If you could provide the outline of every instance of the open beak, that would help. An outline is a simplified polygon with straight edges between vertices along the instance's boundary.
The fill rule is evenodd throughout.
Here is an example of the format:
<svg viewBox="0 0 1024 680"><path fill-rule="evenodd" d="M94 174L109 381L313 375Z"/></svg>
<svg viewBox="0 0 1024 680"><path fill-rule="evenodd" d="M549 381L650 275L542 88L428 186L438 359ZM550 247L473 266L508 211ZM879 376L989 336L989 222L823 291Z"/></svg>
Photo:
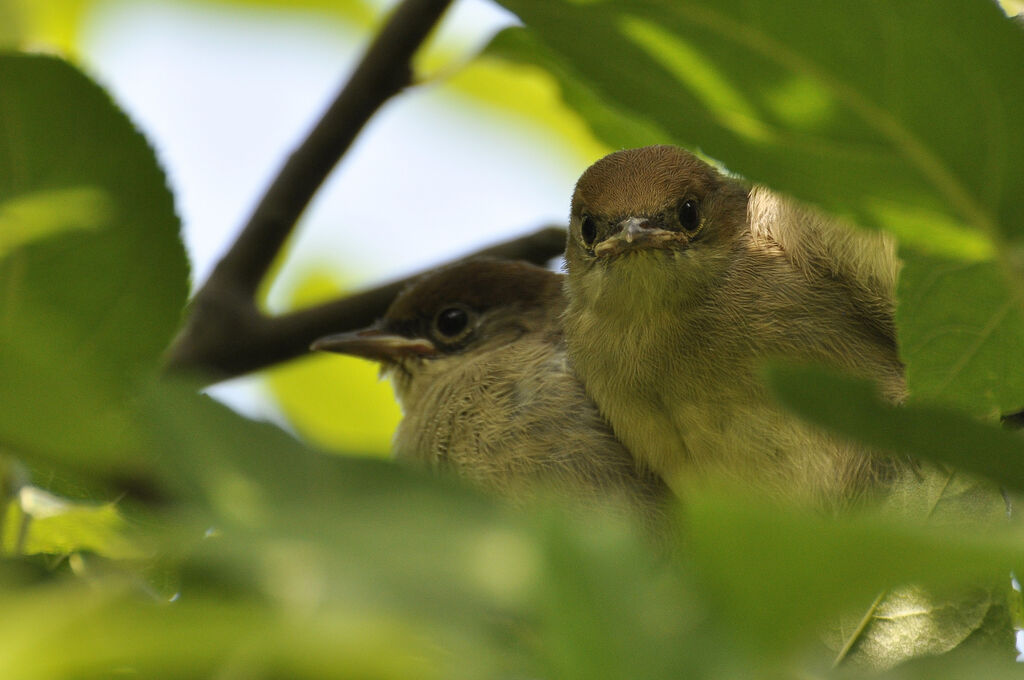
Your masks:
<svg viewBox="0 0 1024 680"><path fill-rule="evenodd" d="M434 356L438 353L435 345L425 338L411 338L393 334L371 327L357 331L326 336L313 342L309 348L314 351L325 351L350 355L382 362L394 362L405 358Z"/></svg>
<svg viewBox="0 0 1024 680"><path fill-rule="evenodd" d="M648 219L640 217L630 217L619 222L619 230L613 235L609 237L594 247L594 254L599 257L605 257L643 249L665 249L677 247L681 244L685 244L685 236L678 232L661 228Z"/></svg>

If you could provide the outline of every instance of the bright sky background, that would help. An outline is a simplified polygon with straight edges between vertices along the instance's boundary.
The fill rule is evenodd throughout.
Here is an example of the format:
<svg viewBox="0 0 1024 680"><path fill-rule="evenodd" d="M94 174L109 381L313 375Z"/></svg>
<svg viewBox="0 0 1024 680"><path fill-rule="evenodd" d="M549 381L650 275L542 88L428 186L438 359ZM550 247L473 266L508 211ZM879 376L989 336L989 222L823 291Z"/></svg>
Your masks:
<svg viewBox="0 0 1024 680"><path fill-rule="evenodd" d="M360 55L366 38L321 15L221 7L213 3L110 2L90 18L81 42L85 64L151 139L169 176L184 225L184 239L193 262L193 276L200 282L226 247L288 152L314 123ZM443 85L415 89L389 104L370 124L311 206L285 269L271 293L271 307L279 307L299 272L321 263L357 285L396 277L551 222L564 222L573 183L586 164L548 131L477 104ZM515 17L482 0L461 0L447 16L442 30L472 51ZM273 416L273 412L246 379L217 388L216 393L252 415Z"/></svg>

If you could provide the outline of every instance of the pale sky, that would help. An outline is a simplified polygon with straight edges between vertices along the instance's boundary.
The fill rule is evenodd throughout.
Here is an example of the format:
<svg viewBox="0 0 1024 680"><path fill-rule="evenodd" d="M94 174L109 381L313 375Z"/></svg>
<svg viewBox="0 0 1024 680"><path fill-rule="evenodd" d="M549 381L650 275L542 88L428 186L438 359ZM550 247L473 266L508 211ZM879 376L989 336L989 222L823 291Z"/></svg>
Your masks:
<svg viewBox="0 0 1024 680"><path fill-rule="evenodd" d="M89 20L83 43L85 64L154 143L176 196L195 278L203 280L290 149L315 121L360 53L366 39L319 15L218 7L214 3L111 2ZM325 186L307 214L289 262L271 295L271 305L278 307L297 274L313 263L322 263L354 282L368 283L399 276L549 222L564 222L573 182L583 168L574 154L549 132L474 104L448 88L430 86L412 91L391 103L374 119ZM461 0L448 15L444 30L472 49L515 18L482 0ZM274 415L243 380L215 391L251 415Z"/></svg>

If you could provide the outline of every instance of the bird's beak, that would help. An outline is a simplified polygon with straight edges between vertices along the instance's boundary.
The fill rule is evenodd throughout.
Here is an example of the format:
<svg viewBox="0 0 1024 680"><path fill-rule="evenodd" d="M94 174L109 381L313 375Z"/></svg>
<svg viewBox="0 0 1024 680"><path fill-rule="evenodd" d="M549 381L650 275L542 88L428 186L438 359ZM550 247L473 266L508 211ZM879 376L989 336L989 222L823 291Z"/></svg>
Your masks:
<svg viewBox="0 0 1024 680"><path fill-rule="evenodd" d="M314 351L325 351L350 355L382 362L392 362L411 357L429 357L437 354L437 347L430 341L423 338L411 338L386 332L377 328L372 327L361 330L323 337L313 342L309 348Z"/></svg>
<svg viewBox="0 0 1024 680"><path fill-rule="evenodd" d="M684 237L677 232L661 228L647 218L641 217L630 217L619 222L618 231L594 247L594 254L599 257L611 256L634 250L664 248L670 248L684 242Z"/></svg>

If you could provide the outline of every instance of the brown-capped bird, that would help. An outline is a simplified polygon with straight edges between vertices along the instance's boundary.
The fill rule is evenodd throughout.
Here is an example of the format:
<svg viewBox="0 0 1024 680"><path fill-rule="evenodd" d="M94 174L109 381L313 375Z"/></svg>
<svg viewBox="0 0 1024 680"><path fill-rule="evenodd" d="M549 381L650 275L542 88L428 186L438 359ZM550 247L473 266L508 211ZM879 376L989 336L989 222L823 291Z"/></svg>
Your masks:
<svg viewBox="0 0 1024 680"><path fill-rule="evenodd" d="M882 234L859 232L763 189L726 176L685 150L667 145L616 152L596 162L579 178L573 198L566 254L568 307L563 320L572 365L620 439L633 454L673 484L722 475L772 495L800 499L816 506L837 507L858 496L889 471L889 464L830 437L776 407L760 377L758 368L765 359L778 358L822 363L875 379L890 398L898 401L904 393L903 369L897 354L893 317L893 298L898 264L893 243Z"/></svg>
<svg viewBox="0 0 1024 680"><path fill-rule="evenodd" d="M671 492L657 475L641 469L617 440L569 368L558 318L564 307L561 275L523 262L477 259L452 265L421 278L397 297L381 320L365 330L322 338L312 348L364 357L382 363L382 373L390 379L404 415L394 436L394 456L445 468L516 501L523 501L542 486L568 493L578 501L612 507L635 509L656 522Z"/></svg>

